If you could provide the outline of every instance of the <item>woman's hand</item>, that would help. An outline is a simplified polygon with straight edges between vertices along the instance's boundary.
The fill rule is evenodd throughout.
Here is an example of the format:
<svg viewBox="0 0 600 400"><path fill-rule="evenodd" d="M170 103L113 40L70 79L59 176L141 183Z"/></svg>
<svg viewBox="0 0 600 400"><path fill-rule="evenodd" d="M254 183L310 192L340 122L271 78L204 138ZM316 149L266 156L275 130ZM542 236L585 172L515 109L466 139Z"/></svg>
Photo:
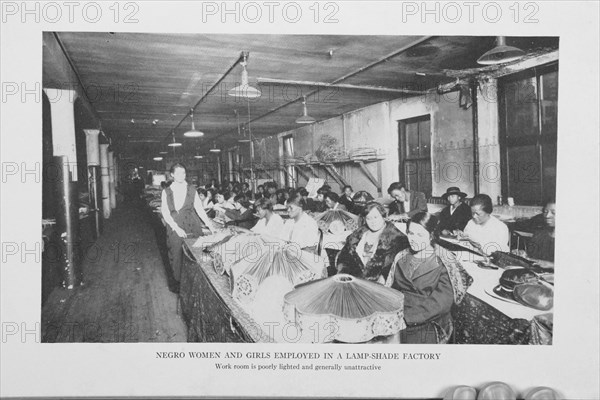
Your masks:
<svg viewBox="0 0 600 400"><path fill-rule="evenodd" d="M175 233L180 237L185 239L186 237L187 239L187 234L184 230L177 226L174 230Z"/></svg>

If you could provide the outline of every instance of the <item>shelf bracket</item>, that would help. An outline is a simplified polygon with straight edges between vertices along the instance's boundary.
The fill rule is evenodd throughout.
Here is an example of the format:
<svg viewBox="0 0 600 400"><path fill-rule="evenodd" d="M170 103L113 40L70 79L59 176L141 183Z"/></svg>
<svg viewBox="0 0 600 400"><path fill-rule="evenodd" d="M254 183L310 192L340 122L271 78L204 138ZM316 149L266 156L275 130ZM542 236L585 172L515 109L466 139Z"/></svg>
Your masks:
<svg viewBox="0 0 600 400"><path fill-rule="evenodd" d="M324 164L324 166L326 170L342 188L347 185L347 184L337 169L333 164Z"/></svg>
<svg viewBox="0 0 600 400"><path fill-rule="evenodd" d="M375 178L365 165L363 161L357 160L354 162L357 163L362 171L367 177L376 187L379 193L383 192L382 191L382 186L379 180Z"/></svg>

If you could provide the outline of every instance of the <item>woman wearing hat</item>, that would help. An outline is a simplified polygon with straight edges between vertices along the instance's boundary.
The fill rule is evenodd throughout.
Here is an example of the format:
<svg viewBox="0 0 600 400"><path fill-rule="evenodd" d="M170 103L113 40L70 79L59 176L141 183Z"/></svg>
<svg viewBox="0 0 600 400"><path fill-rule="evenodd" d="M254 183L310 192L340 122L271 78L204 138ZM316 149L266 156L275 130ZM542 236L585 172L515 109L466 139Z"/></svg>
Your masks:
<svg viewBox="0 0 600 400"><path fill-rule="evenodd" d="M450 187L442 197L450 204L442 210L439 216L439 224L436 230L444 235L456 235L458 231L463 231L471 218L471 208L465 203L463 201L467 195L457 187Z"/></svg>

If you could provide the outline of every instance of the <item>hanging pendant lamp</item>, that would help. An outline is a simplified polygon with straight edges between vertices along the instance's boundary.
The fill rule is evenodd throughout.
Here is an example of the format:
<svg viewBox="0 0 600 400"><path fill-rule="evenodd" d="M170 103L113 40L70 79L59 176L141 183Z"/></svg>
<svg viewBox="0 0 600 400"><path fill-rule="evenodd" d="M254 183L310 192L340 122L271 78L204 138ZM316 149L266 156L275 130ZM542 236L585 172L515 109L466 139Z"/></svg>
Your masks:
<svg viewBox="0 0 600 400"><path fill-rule="evenodd" d="M209 151L213 153L220 153L221 151L222 150L216 147L216 142L214 142L214 146Z"/></svg>
<svg viewBox="0 0 600 400"><path fill-rule="evenodd" d="M192 129L184 133L184 136L187 137L196 138L205 136L204 135L204 133L200 131L195 129L194 120L194 111L193 107L190 111L191 115L192 125Z"/></svg>
<svg viewBox="0 0 600 400"><path fill-rule="evenodd" d="M307 111L306 101L306 97L304 96L303 96L303 103L302 101L303 107L303 115L297 119L296 120L295 122L301 124L308 124L316 122L316 119L312 117L308 116Z"/></svg>
<svg viewBox="0 0 600 400"><path fill-rule="evenodd" d="M167 145L170 147L178 147L182 146L182 143L176 141L175 137L175 133L173 129L172 134L172 142Z"/></svg>
<svg viewBox="0 0 600 400"><path fill-rule="evenodd" d="M251 98L257 98L261 96L261 91L249 85L248 78L248 73L246 69L247 61L247 53L243 53L243 60L240 64L242 65L241 84L233 88L228 91L228 95L236 97Z"/></svg>
<svg viewBox="0 0 600 400"><path fill-rule="evenodd" d="M506 46L506 38L503 36L498 36L496 40L496 47L488 51L481 56L477 61L480 65L493 65L505 63L516 60L524 56L525 52L518 48L511 46Z"/></svg>

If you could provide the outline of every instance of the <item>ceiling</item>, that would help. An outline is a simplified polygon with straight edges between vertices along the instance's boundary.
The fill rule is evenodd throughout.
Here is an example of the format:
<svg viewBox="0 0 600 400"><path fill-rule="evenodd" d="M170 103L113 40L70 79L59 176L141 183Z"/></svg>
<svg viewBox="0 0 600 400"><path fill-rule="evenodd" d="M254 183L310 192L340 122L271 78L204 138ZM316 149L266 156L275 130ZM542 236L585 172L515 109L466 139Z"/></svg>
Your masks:
<svg viewBox="0 0 600 400"><path fill-rule="evenodd" d="M495 37L455 36L421 37L415 36L267 35L216 35L60 32L53 34L70 60L106 133L122 154L153 156L167 147L171 131L179 124L189 111L229 69L234 68L195 109L195 127L205 133L204 139L183 138L182 134L191 128L190 118L185 119L175 130L176 139L183 140L185 153L206 152L213 143L226 147L237 143L238 134L236 109L242 124L251 120L252 135L259 137L272 135L299 127L294 121L302 114L301 95L307 95L308 114L320 121L373 104L410 95L399 91L388 91L319 87L303 85L266 83L260 78L331 83L423 91L454 80L446 75L447 70L460 70L478 67L477 58L495 45ZM249 52L248 65L250 84L261 89L262 97L248 101L229 96L225 92L240 83L241 66L237 63L242 51ZM530 38L507 38L507 44L516 46L526 51L553 50L558 48L558 38ZM44 87L61 87L60 78L45 45L43 75Z"/></svg>

